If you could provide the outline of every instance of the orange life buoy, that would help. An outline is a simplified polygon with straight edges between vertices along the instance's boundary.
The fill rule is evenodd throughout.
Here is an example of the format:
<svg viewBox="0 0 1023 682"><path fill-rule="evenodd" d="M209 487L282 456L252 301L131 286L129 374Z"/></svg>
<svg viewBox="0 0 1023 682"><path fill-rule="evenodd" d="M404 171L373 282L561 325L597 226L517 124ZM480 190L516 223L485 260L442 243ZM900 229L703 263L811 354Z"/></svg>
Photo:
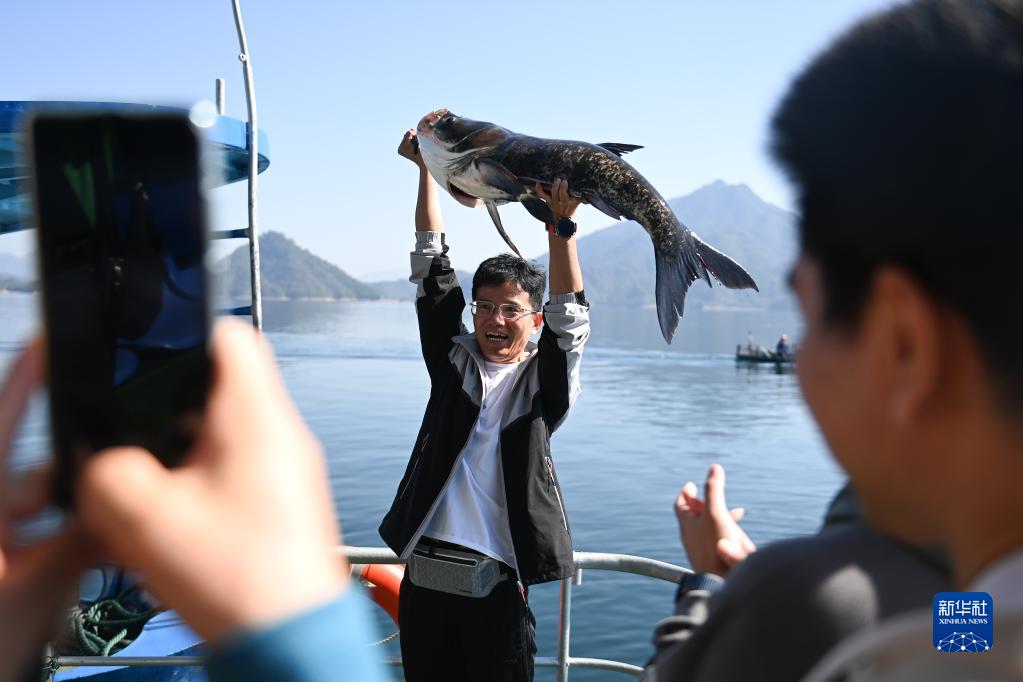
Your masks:
<svg viewBox="0 0 1023 682"><path fill-rule="evenodd" d="M359 578L368 583L369 593L374 602L386 611L392 618L396 625L400 625L398 615L398 605L400 586L404 572L404 566L392 564L367 564L360 567Z"/></svg>

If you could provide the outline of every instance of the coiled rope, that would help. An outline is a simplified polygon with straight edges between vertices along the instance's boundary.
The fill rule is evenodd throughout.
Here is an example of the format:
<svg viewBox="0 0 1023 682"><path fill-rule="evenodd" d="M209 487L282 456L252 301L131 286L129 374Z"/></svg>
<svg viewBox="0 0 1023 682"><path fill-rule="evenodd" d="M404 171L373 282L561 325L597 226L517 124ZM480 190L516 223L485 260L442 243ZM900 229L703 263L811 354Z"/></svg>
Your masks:
<svg viewBox="0 0 1023 682"><path fill-rule="evenodd" d="M68 646L71 650L60 652L67 655L83 655L108 656L118 652L131 644L141 631L144 624L161 610L144 603L136 593L139 585L134 585L114 597L97 601L92 604L73 608L69 616L69 624L72 636Z"/></svg>

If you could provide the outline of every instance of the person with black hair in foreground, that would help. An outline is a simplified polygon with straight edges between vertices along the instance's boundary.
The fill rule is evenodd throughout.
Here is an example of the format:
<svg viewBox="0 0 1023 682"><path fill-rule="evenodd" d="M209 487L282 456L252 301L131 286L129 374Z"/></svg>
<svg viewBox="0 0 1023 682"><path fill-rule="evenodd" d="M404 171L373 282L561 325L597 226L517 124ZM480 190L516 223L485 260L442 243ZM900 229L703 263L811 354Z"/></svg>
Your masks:
<svg viewBox="0 0 1023 682"><path fill-rule="evenodd" d="M938 651L932 639L934 593L916 611L891 617L879 626L861 629L820 662L807 679L906 680L1023 679L1023 421L1023 319L1018 310L1023 293L1019 264L1023 241L1023 3L1018 0L916 0L867 18L838 39L798 77L773 118L773 151L796 186L800 212L800 252L790 279L806 322L797 371L806 400L831 449L857 491L866 521L897 542L934 543L947 549L955 588L993 597L994 643L988 651L951 655ZM681 505L688 524L706 516L704 545L718 551L726 564L741 559L741 538L709 484L707 506L701 507L693 489ZM802 640L772 637L772 632L798 633L808 621L807 611L794 602L744 648L732 648L752 669L763 662L765 644L802 657ZM853 588L836 605L842 614L878 609ZM866 554L845 543L849 567L830 584L856 575ZM741 572L752 579L754 554L710 603L711 618ZM648 679L672 680L663 651ZM740 679L784 679L766 666ZM773 596L777 581L761 580L750 587ZM696 643L696 634L674 652ZM920 586L904 585L903 595Z"/></svg>
<svg viewBox="0 0 1023 682"><path fill-rule="evenodd" d="M893 8L861 23L840 38L798 78L774 119L774 150L797 187L801 212L801 253L791 278L807 323L798 366L806 398L839 463L847 470L870 522L907 541L938 543L948 548L956 590L989 593L993 601L994 645L982 653L950 654L936 651L932 604L845 643L813 675L813 679L1022 679L1023 673L1023 375L1020 255L1023 249L1023 4L1020 0L920 0ZM964 623L960 637L975 628Z"/></svg>
<svg viewBox="0 0 1023 682"><path fill-rule="evenodd" d="M528 585L570 577L574 572L573 548L566 513L550 450L550 435L561 425L579 392L579 362L590 329L571 217L579 204L564 181L555 181L549 195L536 188L560 221L548 227L550 255L550 299L542 306L546 277L530 263L508 253L483 261L473 277L471 310L474 330L468 333L461 321L466 301L448 258L437 191L416 146L414 130L406 132L398 151L419 166L415 251L411 254L412 280L418 287L416 303L423 355L431 383L430 398L407 468L379 531L386 544L408 563L399 598L402 655L406 680L532 681L536 626L526 598ZM543 328L535 345L529 338Z"/></svg>

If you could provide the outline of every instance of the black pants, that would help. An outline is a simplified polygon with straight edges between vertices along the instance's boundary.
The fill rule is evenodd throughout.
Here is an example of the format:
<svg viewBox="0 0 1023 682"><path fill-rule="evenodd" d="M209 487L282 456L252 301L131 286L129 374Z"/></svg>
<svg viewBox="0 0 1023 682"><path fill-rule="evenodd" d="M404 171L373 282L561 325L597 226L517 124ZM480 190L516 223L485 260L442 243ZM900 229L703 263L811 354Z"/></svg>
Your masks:
<svg viewBox="0 0 1023 682"><path fill-rule="evenodd" d="M507 580L500 582L486 598L474 598L459 596L415 586L408 580L407 573L401 584L399 599L400 641L406 682L529 682L533 680L535 645L535 619L515 581Z"/></svg>

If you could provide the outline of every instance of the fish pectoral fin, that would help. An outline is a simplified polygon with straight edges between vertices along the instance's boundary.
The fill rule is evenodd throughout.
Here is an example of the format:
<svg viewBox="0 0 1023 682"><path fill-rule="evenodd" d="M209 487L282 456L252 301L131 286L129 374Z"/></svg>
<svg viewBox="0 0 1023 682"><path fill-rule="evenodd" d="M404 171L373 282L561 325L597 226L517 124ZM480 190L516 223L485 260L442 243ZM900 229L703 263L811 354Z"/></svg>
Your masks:
<svg viewBox="0 0 1023 682"><path fill-rule="evenodd" d="M620 157L625 154L636 150L644 148L643 146L623 143L605 142L597 145L611 152Z"/></svg>
<svg viewBox="0 0 1023 682"><path fill-rule="evenodd" d="M534 194L528 194L520 199L521 203L532 216L544 224L554 224L556 221L556 217L547 203Z"/></svg>
<svg viewBox="0 0 1023 682"><path fill-rule="evenodd" d="M510 238L503 227L496 203L492 201L485 201L486 208L496 227L500 235L508 245L519 258L524 258L519 250Z"/></svg>
<svg viewBox="0 0 1023 682"><path fill-rule="evenodd" d="M450 195L462 205L472 208L478 207L481 203L480 199L469 194L456 187L449 182L447 188Z"/></svg>
<svg viewBox="0 0 1023 682"><path fill-rule="evenodd" d="M512 198L517 198L522 192L522 186L517 176L500 163L487 158L480 158L473 162L481 180L487 185L506 193Z"/></svg>
<svg viewBox="0 0 1023 682"><path fill-rule="evenodd" d="M583 195L584 200L592 206L606 215L616 220L621 220L624 214L610 205L598 194L594 192L585 192Z"/></svg>

